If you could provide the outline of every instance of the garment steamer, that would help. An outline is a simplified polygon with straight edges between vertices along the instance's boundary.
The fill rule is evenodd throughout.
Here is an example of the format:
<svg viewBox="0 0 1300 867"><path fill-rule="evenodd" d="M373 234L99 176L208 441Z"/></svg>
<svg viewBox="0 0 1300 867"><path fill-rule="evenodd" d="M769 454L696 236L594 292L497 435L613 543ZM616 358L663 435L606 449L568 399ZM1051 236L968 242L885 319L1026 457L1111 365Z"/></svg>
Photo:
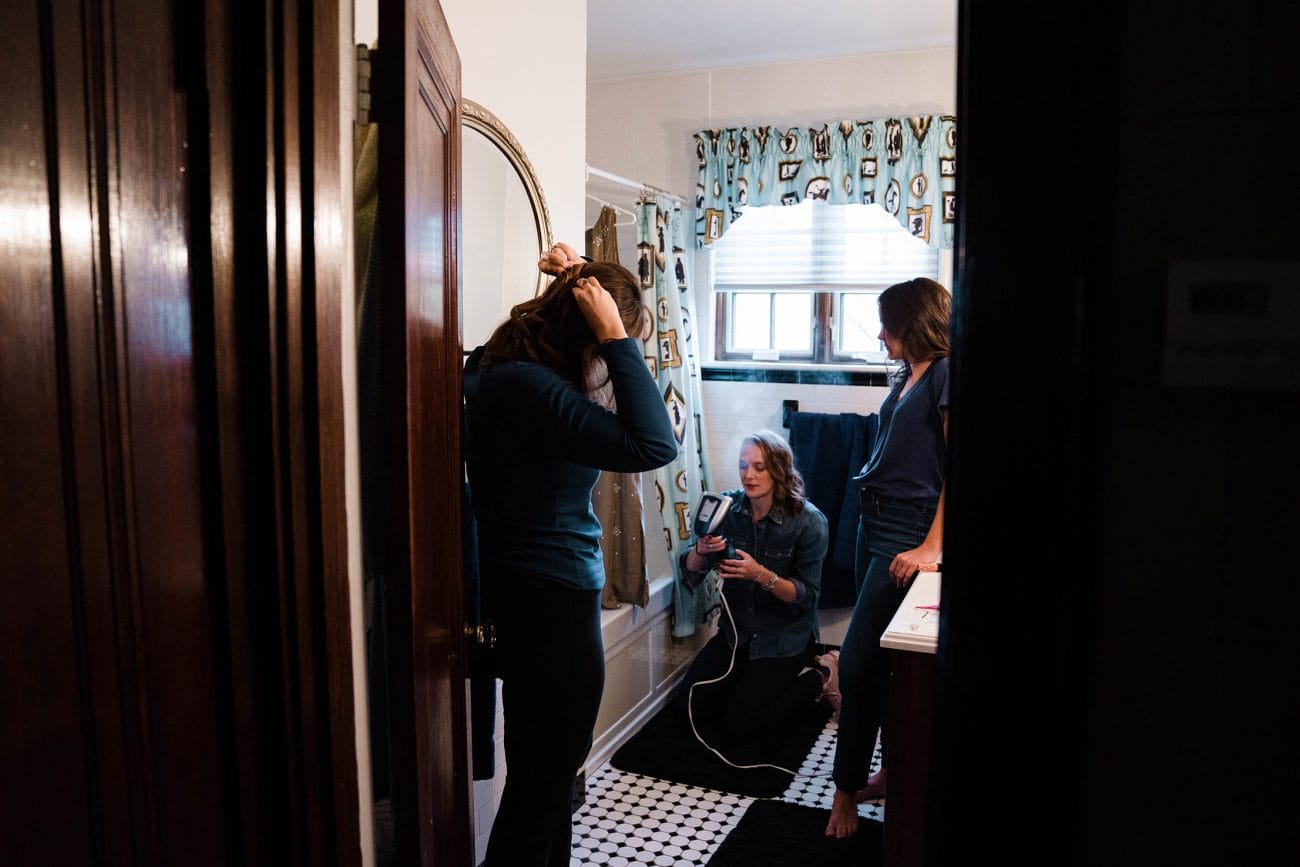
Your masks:
<svg viewBox="0 0 1300 867"><path fill-rule="evenodd" d="M718 534L719 529L733 502L732 497L711 492L703 492L695 513L696 517L693 523L693 529L697 538ZM734 668L737 646L733 646L731 658L726 672L717 678L699 681L689 686L687 703L688 719L697 741L727 765L740 769L772 768L799 777L813 778L828 775L800 774L796 771L769 763L743 765L732 762L703 738L696 727L693 717L693 697L695 688L701 685L717 683L728 677ZM726 597L722 592L724 578L716 577L716 584L722 604L732 628L732 634L736 636L736 627ZM716 555L717 560L726 559L738 559L735 548L730 539L725 539L726 550ZM717 561L710 556L709 568L713 568Z"/></svg>

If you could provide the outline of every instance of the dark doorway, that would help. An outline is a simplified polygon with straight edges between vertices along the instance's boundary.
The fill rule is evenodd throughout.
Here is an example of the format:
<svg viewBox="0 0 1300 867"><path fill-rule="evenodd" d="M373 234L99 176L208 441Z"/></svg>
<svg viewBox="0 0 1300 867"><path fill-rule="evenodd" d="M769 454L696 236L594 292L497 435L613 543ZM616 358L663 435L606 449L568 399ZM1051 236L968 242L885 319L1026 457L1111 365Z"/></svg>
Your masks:
<svg viewBox="0 0 1300 867"><path fill-rule="evenodd" d="M1266 863L1278 852L1294 853L1300 658L1293 630L1264 625L1295 605L1298 588L1285 549L1297 520L1297 390L1249 376L1243 360L1191 384L1177 374L1179 268L1227 261L1248 275L1263 263L1295 262L1292 220L1253 222L1198 182L1228 142L1250 130L1251 147L1231 160L1228 199L1238 203L1291 201L1300 180L1294 161L1273 159L1297 140L1297 62L1284 33L1296 33L1297 13L1278 4L1167 8L1115 3L1073 8L962 2L959 33L960 180L951 454L930 842L931 863L1180 864ZM1265 340L1262 321L1243 331Z"/></svg>

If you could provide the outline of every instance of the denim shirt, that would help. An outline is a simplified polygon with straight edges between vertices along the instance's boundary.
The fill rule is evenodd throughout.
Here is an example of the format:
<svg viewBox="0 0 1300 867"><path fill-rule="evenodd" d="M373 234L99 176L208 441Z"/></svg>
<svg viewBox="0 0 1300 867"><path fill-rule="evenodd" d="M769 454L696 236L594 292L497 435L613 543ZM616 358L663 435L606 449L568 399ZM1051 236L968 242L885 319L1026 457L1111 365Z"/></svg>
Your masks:
<svg viewBox="0 0 1300 867"><path fill-rule="evenodd" d="M792 582L796 590L795 602L787 604L763 588L761 581L727 580L723 581L723 592L736 625L734 633L724 612L720 619L722 631L731 647L735 647L738 632L741 644L750 644L750 658L789 657L802 652L810 642L818 638L816 615L823 561L827 552L828 530L826 517L810 502L805 501L803 510L797 514L776 505L759 522L754 522L749 502L742 489L725 492L734 500L719 530L739 550L744 550L766 569ZM697 573L686 566L688 551L680 557L683 584L689 588L695 587L724 556L720 554L710 555L710 567Z"/></svg>

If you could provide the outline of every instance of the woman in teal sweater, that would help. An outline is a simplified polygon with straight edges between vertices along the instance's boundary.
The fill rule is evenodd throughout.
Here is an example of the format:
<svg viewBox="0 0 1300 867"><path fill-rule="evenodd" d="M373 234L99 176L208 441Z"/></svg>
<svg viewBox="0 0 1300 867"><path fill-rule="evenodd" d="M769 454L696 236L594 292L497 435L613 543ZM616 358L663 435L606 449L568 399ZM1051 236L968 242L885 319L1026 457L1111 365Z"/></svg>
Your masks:
<svg viewBox="0 0 1300 867"><path fill-rule="evenodd" d="M589 750L604 681L604 652L600 632L600 591L605 581L599 543L602 529L591 508L591 491L601 471L638 472L658 468L676 457L679 446L637 338L650 324L635 277L616 264L584 262L570 246L557 244L538 265L556 278L539 297L513 307L509 318L468 359L464 375L466 421L464 446L479 542L484 616L496 627L495 667L503 683L507 780L487 850L487 865L569 865L574 778ZM607 384L612 387L616 413L593 401L592 394Z"/></svg>

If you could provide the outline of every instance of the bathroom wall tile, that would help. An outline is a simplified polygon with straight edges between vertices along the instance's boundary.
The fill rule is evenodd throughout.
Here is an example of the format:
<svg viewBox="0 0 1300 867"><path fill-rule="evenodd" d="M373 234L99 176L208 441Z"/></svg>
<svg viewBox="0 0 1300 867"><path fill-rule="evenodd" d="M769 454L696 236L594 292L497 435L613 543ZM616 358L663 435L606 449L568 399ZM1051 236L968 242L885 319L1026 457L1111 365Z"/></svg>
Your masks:
<svg viewBox="0 0 1300 867"><path fill-rule="evenodd" d="M484 780L475 780L473 786L473 794L474 808L476 811L482 809L494 795L493 779L486 779Z"/></svg>
<svg viewBox="0 0 1300 867"><path fill-rule="evenodd" d="M501 799L499 795L495 795L486 801L481 808L476 809L474 817L474 827L476 850L476 863L481 863L485 856L488 839L499 808Z"/></svg>
<svg viewBox="0 0 1300 867"><path fill-rule="evenodd" d="M506 773L505 750L503 740L498 740L495 746L496 774L493 780L493 787L494 795L499 796L504 789Z"/></svg>

